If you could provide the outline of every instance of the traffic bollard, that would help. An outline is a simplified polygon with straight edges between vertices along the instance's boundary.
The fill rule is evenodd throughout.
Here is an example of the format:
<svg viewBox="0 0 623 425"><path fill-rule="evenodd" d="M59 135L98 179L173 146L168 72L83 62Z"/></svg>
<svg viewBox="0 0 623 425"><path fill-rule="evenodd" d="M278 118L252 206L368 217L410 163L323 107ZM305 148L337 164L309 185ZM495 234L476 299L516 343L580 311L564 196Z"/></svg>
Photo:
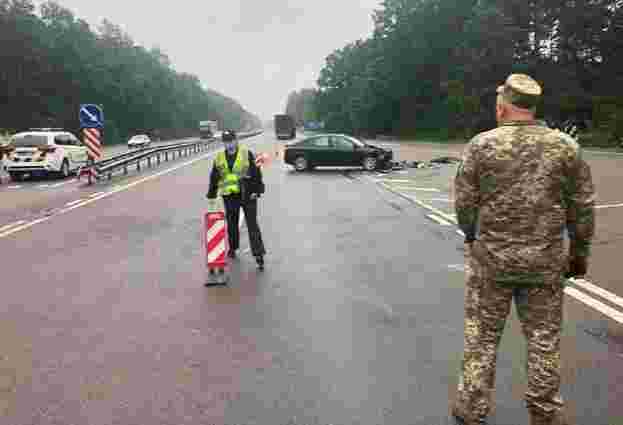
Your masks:
<svg viewBox="0 0 623 425"><path fill-rule="evenodd" d="M227 271L227 226L225 218L224 206L222 201L212 200L204 219L204 241L206 252L206 263L208 270L208 277L205 286L227 284L229 280L229 275Z"/></svg>

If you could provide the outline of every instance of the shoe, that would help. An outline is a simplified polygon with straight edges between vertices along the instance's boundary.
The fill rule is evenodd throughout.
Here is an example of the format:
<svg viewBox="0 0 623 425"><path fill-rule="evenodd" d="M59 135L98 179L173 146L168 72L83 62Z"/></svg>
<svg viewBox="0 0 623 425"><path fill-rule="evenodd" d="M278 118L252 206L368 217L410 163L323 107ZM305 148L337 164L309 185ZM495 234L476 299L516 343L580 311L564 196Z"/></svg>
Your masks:
<svg viewBox="0 0 623 425"><path fill-rule="evenodd" d="M236 250L229 250L228 255L228 257L234 259L232 258L236 258L237 254L236 256Z"/></svg>
<svg viewBox="0 0 623 425"><path fill-rule="evenodd" d="M256 259L259 270L263 271L264 269L264 261L263 256L257 256Z"/></svg>
<svg viewBox="0 0 623 425"><path fill-rule="evenodd" d="M457 423L461 425L484 425L485 421L482 419L472 419L468 413L462 408L454 404L451 410L451 415L455 418Z"/></svg>
<svg viewBox="0 0 623 425"><path fill-rule="evenodd" d="M570 425L570 422L566 418L563 412L556 412L553 416L547 417L541 415L531 414L530 417L530 425Z"/></svg>

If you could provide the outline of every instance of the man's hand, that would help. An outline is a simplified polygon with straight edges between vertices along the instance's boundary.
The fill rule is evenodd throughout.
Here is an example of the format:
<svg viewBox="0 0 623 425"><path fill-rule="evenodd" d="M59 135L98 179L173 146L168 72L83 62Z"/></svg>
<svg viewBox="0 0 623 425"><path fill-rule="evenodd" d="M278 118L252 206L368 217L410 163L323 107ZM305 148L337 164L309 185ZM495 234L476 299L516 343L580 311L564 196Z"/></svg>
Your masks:
<svg viewBox="0 0 623 425"><path fill-rule="evenodd" d="M578 256L574 256L570 259L567 273L565 275L566 278L577 277L582 277L586 275L587 271L588 264L587 257Z"/></svg>

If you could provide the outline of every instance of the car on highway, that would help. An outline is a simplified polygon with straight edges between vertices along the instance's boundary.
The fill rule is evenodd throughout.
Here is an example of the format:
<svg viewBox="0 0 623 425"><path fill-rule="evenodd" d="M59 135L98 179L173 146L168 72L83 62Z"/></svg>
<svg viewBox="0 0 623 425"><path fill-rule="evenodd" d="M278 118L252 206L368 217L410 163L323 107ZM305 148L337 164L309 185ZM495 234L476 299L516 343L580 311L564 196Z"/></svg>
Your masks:
<svg viewBox="0 0 623 425"><path fill-rule="evenodd" d="M86 164L88 159L88 150L75 135L62 129L42 128L17 133L10 138L7 148L8 154L4 164L12 180L19 181L26 175L53 175L65 178Z"/></svg>
<svg viewBox="0 0 623 425"><path fill-rule="evenodd" d="M151 144L151 140L149 136L144 134L140 134L132 137L127 141L128 148L146 148L150 146Z"/></svg>
<svg viewBox="0 0 623 425"><path fill-rule="evenodd" d="M368 171L372 171L381 168L385 168L393 158L393 154L391 150L372 145L351 136L343 134L319 134L285 145L284 162L293 166L299 172L312 169L319 166L333 167L338 166L346 166L361 167Z"/></svg>

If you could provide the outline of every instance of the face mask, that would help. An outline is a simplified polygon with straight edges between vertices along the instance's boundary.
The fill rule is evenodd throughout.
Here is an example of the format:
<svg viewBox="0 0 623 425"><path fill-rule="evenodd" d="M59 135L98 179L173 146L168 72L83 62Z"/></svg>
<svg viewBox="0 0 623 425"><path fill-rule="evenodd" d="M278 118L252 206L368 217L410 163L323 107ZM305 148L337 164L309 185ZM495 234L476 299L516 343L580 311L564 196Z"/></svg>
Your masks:
<svg viewBox="0 0 623 425"><path fill-rule="evenodd" d="M235 153L237 145L235 141L230 141L232 142L226 142L225 145L225 149L227 152L227 153L231 154Z"/></svg>

